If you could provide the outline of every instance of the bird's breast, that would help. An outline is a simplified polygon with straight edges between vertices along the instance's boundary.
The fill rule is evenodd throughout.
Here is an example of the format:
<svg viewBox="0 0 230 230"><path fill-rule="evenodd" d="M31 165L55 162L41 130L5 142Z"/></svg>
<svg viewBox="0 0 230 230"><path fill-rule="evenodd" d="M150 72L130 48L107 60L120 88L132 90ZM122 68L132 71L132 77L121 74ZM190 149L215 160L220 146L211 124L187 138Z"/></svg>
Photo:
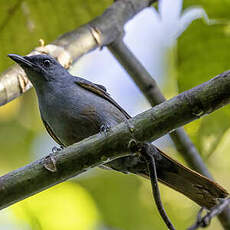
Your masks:
<svg viewBox="0 0 230 230"><path fill-rule="evenodd" d="M49 105L48 103L44 106L40 106L40 111L42 117L56 136L65 146L72 144L99 132L101 126L104 122L103 116L97 111L96 107L92 105L88 105L80 106L75 104L67 103L60 103L54 102Z"/></svg>
<svg viewBox="0 0 230 230"><path fill-rule="evenodd" d="M64 145L68 145L72 144L97 133L100 132L100 128L103 126L109 126L111 127L117 124L126 119L124 114L118 109L108 101L92 93L80 88L78 90L71 90L71 86L70 88L65 90L61 91L54 90L53 94L51 90L50 92L43 95L47 96L39 99L39 104L41 115L43 119L47 123L54 134Z"/></svg>

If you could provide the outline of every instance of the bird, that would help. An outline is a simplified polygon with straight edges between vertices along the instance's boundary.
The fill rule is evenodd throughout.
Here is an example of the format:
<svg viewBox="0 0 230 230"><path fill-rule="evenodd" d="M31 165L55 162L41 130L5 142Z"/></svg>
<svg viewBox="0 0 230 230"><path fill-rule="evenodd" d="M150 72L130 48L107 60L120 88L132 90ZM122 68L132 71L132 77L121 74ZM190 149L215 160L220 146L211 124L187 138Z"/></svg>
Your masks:
<svg viewBox="0 0 230 230"><path fill-rule="evenodd" d="M103 85L97 84L80 77L71 75L55 58L45 54L40 54L25 56L14 54L7 55L24 70L36 91L41 118L47 131L54 140L61 146L65 147L71 145L99 132L105 132L120 123L128 120L132 117L112 98ZM202 207L209 209L216 205L220 199L229 196L228 192L218 184L202 175L184 166L170 157L155 146L161 157L161 161L156 161L157 173L159 181L186 196ZM105 165L120 172L129 172L149 178L148 171L145 166L145 162L137 156L127 156L111 161Z"/></svg>

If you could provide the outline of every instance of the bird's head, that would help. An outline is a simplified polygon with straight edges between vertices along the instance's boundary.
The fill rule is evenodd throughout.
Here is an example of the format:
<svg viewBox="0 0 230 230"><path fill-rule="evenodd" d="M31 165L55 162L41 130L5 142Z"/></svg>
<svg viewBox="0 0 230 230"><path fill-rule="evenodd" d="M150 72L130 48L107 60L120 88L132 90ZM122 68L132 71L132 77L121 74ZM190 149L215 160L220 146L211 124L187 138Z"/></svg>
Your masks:
<svg viewBox="0 0 230 230"><path fill-rule="evenodd" d="M55 59L48 55L42 55L22 56L14 54L9 54L8 56L23 68L26 73L28 77L31 81L35 88L42 85L46 82L49 81L57 80L65 76L66 71L63 66L60 65Z"/></svg>

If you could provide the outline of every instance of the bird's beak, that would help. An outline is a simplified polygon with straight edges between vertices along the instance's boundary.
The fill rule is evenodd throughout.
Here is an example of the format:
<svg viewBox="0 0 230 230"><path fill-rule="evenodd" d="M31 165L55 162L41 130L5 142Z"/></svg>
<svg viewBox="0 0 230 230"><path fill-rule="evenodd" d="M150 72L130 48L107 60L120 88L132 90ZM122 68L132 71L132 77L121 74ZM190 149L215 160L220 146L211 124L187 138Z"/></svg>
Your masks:
<svg viewBox="0 0 230 230"><path fill-rule="evenodd" d="M14 54L8 54L8 58L9 56L10 58L21 66L23 67L27 66L25 67L35 67L35 66L32 62L28 60L26 56L22 56Z"/></svg>

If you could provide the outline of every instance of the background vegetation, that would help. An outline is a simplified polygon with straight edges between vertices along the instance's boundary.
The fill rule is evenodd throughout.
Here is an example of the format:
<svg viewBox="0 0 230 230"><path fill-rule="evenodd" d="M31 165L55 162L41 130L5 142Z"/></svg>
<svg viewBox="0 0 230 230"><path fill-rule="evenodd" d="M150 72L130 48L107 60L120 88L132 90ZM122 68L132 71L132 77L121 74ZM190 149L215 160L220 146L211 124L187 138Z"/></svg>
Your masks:
<svg viewBox="0 0 230 230"><path fill-rule="evenodd" d="M115 229L119 230L152 229L166 229L157 212L153 201L149 182L139 177L132 175L124 175L116 172L93 169L83 175L45 191L0 212L0 229L19 230L57 230L61 229L74 230ZM211 0L207 1L201 0L184 1L184 8L198 4L203 7L210 19L217 19L217 24L207 25L200 20L196 21L182 34L174 47L169 51L170 57L164 66L164 80L158 79L166 96L170 97L199 84L224 71L229 69L230 25L229 17L230 0ZM0 73L13 63L5 56L10 53L26 54L38 45L38 41L41 37L48 43L56 39L59 35L72 30L101 14L113 1L101 0L96 2L92 0L33 0L9 0L0 2ZM0 108L0 171L1 175L26 164L40 157L42 153L48 153L55 144L48 136L41 122L34 90L30 91L21 97ZM205 160L207 165L217 181L230 191L229 171L230 172L229 142L230 134L230 107L228 106L208 116L194 122L186 126L186 130ZM116 83L113 88L114 81L110 80L110 75L104 75L109 66L101 61L103 68L97 68L93 65L96 61L91 56L84 64L80 64L71 71L76 73L87 73L89 68L92 76L95 69L94 81L102 83L106 81L106 87L116 92L115 98L127 109L125 105L131 103L138 106L135 111L129 110L133 114L141 111L147 107L146 101L139 97L133 97L134 91L136 95L140 92L127 89ZM178 229L184 229L192 223L199 207L186 198L168 188L161 186L162 196L164 203L169 215ZM183 162L168 139L164 138L159 143L165 152ZM217 229L221 226L215 220L209 229ZM152 59L148 59L148 63L155 65L156 54ZM116 82L124 81L121 77L117 75ZM135 29L138 33L141 29L138 25ZM135 42L135 36L133 39L136 46L141 45ZM148 31L154 36L155 31ZM142 41L143 44L146 38L144 35ZM117 65L115 60L112 65ZM147 64L143 58L143 64ZM151 53L151 49L146 49ZM100 74L101 78L97 78Z"/></svg>

